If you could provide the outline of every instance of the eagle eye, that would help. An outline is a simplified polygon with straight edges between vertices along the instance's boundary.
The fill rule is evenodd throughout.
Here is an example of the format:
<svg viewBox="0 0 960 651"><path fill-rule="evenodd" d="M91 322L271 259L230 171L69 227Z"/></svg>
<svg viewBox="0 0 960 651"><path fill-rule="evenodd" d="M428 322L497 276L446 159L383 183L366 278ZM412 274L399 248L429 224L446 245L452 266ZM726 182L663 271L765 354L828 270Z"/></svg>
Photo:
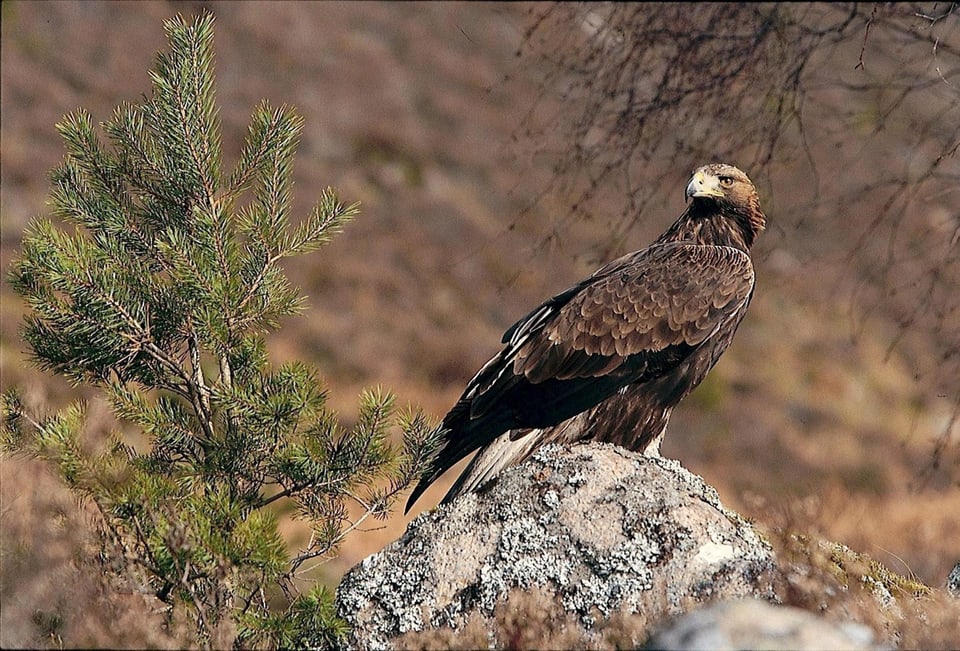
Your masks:
<svg viewBox="0 0 960 651"><path fill-rule="evenodd" d="M724 187L728 187L732 186L734 181L732 177L728 176L720 176L719 179L720 184Z"/></svg>

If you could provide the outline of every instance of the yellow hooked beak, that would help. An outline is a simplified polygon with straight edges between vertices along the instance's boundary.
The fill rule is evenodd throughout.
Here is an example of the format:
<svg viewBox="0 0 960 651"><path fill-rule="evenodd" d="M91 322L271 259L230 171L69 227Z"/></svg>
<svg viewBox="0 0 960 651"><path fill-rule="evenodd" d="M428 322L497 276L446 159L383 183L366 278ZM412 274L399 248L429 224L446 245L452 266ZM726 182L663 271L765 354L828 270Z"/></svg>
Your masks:
<svg viewBox="0 0 960 651"><path fill-rule="evenodd" d="M719 179L715 176L711 174L706 174L701 170L697 170L690 180L686 188L686 197L688 200L695 197L700 198L704 197L715 198L721 198L725 196L721 188Z"/></svg>

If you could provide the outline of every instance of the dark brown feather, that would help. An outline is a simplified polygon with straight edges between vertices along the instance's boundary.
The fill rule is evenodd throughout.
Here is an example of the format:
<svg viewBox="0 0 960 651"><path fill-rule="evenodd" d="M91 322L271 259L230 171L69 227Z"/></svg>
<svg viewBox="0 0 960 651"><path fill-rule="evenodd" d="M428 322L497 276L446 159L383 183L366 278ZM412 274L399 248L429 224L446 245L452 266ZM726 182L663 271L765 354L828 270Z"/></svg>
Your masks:
<svg viewBox="0 0 960 651"><path fill-rule="evenodd" d="M472 451L481 450L444 500L480 485L510 464L519 462L548 441L570 442L591 439L614 442L636 450L656 447L674 406L700 382L731 341L751 299L755 277L748 250L766 223L754 187L742 171L719 163L697 169L686 189L692 200L682 215L653 245L610 262L583 281L543 303L504 333L504 348L479 371L441 424L445 441L432 467L411 495L407 509L438 476Z"/></svg>

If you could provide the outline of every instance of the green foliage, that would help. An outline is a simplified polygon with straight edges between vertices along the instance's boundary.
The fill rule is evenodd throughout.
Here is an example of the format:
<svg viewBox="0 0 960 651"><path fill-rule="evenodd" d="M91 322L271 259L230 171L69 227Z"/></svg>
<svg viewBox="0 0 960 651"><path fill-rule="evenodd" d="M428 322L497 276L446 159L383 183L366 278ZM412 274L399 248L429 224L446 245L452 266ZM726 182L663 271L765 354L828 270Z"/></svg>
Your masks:
<svg viewBox="0 0 960 651"><path fill-rule="evenodd" d="M166 23L171 51L159 54L151 77L153 92L142 104L123 104L101 128L110 143L104 146L90 116L81 108L56 125L66 144L66 160L52 172L51 215L69 226L45 219L34 220L24 238L21 257L13 262L9 279L29 308L23 333L37 364L75 382L99 387L121 426L100 449L91 450L81 441L87 422L83 403L48 418L28 416L14 392L3 395L3 447L51 461L69 486L96 505L102 516L106 556L111 565L173 606L185 605L194 612L199 641L208 643L221 625L232 618L239 632L238 645L329 646L344 632L329 593L321 589L297 596L292 575L305 560L331 557L344 536L368 518L386 515L397 494L422 472L436 443L423 415L398 412L393 395L379 390L362 394L356 426L345 430L326 406L326 392L315 371L300 363L270 367L263 337L305 304L278 264L282 259L317 250L358 212L328 188L305 221L291 224L292 162L304 122L291 108L261 103L254 112L239 162L228 176L222 170L219 117L214 92L211 15L188 22L179 17ZM307 548L290 558L271 504L292 501L297 515L311 522L314 533ZM150 442L136 450L123 437L134 428ZM267 594L286 594L287 610L270 609ZM362 507L359 518L347 515L351 499ZM389 442L393 432L403 434L399 451Z"/></svg>
<svg viewBox="0 0 960 651"><path fill-rule="evenodd" d="M256 612L241 619L237 644L244 648L263 646L288 649L315 648L331 648L336 646L338 641L345 637L348 631L345 623L336 617L333 594L323 586L318 586L307 593L299 596L284 614L264 616ZM263 631L270 631L270 636L264 636Z"/></svg>

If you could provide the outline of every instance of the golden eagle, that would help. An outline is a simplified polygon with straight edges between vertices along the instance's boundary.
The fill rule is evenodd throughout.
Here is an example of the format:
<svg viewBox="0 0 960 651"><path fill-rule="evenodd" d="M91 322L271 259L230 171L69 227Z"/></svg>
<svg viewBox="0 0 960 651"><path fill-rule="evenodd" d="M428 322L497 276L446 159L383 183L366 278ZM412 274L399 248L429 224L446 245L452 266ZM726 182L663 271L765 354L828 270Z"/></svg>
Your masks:
<svg viewBox="0 0 960 651"><path fill-rule="evenodd" d="M746 311L754 290L754 273L749 250L766 223L754 185L742 171L728 164L711 164L696 169L686 187L687 207L680 217L651 246L612 261L581 282L547 300L507 330L501 342L506 346L480 369L439 426L444 441L429 471L423 476L407 502L406 512L435 479L473 451L480 450L447 494L443 503L478 487L510 465L521 462L546 443L591 440L608 442L656 455L673 407L699 384L730 343Z"/></svg>

